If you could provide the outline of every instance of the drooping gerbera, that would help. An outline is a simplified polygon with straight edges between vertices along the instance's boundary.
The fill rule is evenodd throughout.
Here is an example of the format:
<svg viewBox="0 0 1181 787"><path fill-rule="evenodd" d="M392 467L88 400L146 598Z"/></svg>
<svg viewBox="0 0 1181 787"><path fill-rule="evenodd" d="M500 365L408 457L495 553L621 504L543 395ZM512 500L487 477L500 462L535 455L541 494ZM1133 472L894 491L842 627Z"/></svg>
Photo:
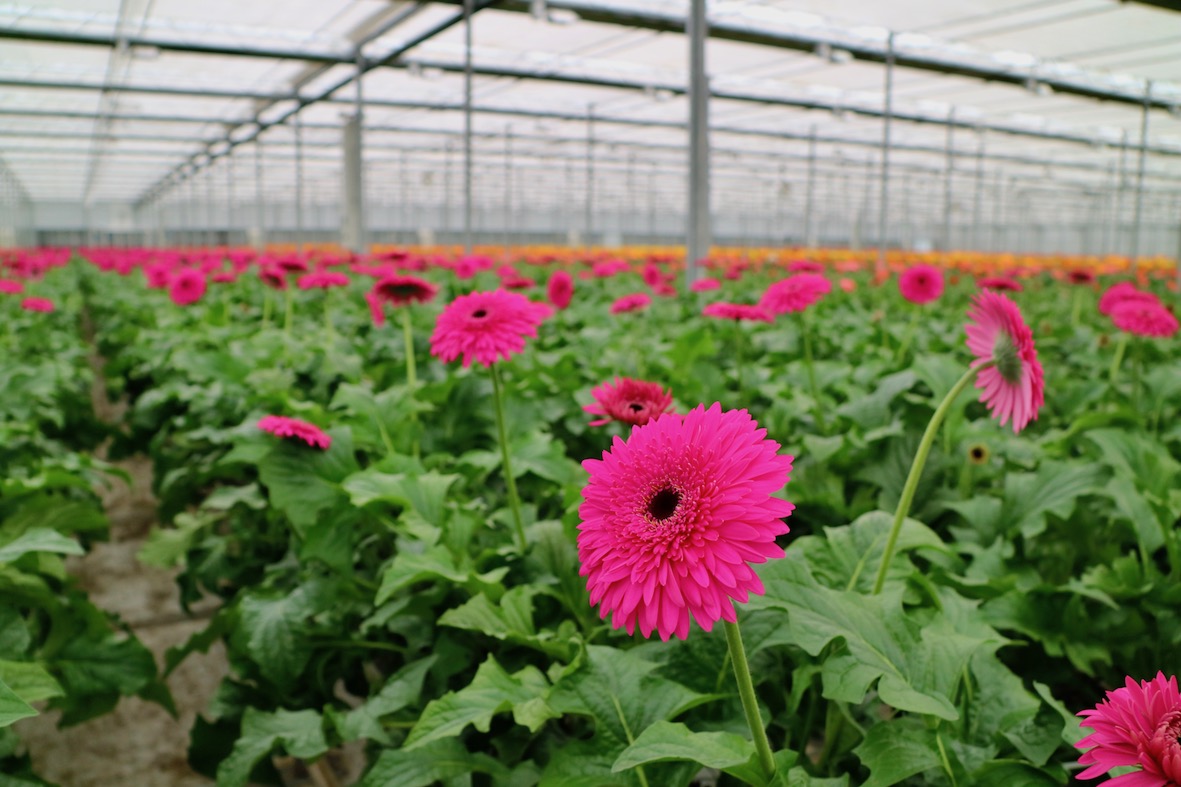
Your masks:
<svg viewBox="0 0 1181 787"><path fill-rule="evenodd" d="M207 287L207 281L204 275L196 269L186 268L178 271L173 275L169 284L169 296L176 305L185 306L198 302L205 294Z"/></svg>
<svg viewBox="0 0 1181 787"><path fill-rule="evenodd" d="M691 292L704 292L716 290L720 288L721 284L717 279L706 277L694 281L689 288Z"/></svg>
<svg viewBox="0 0 1181 787"><path fill-rule="evenodd" d="M977 358L971 363L972 368L986 367L977 374L976 387L982 391L980 399L1002 426L1011 420L1013 431L1018 432L1038 416L1038 411L1044 403L1044 372L1038 359L1031 329L1026 325L1018 308L1007 296L986 289L973 297L973 308L967 313L971 322L966 326L967 346Z"/></svg>
<svg viewBox="0 0 1181 787"><path fill-rule="evenodd" d="M599 426L607 424L613 420L637 426L643 425L668 411L672 404L672 391L665 391L659 383L642 381L629 378L616 378L614 383L604 383L591 390L596 403L582 407L589 414L607 416L604 418L590 422L589 426Z"/></svg>
<svg viewBox="0 0 1181 787"><path fill-rule="evenodd" d="M475 292L455 298L438 317L431 339L431 353L447 363L463 356L462 366L469 367L474 359L488 368L499 359L506 359L524 350L526 338L537 337L537 326L553 312L545 305L532 302L522 295L504 290Z"/></svg>
<svg viewBox="0 0 1181 787"><path fill-rule="evenodd" d="M33 312L43 312L48 313L54 311L55 307L52 301L48 299L37 297L27 297L22 300L20 305L23 310Z"/></svg>
<svg viewBox="0 0 1181 787"><path fill-rule="evenodd" d="M921 264L912 266L903 272L899 278L899 289L904 298L915 304L926 304L939 298L944 288L943 272L938 268L931 265Z"/></svg>
<svg viewBox="0 0 1181 787"><path fill-rule="evenodd" d="M551 276L547 284L547 296L551 304L559 310L564 310L569 306L572 300L574 288L573 278L567 270L557 270Z"/></svg>
<svg viewBox="0 0 1181 787"><path fill-rule="evenodd" d="M743 320L773 323L773 317L767 310L759 306L721 302L706 305L703 310L703 315L719 319L727 319L737 321Z"/></svg>
<svg viewBox="0 0 1181 787"><path fill-rule="evenodd" d="M1122 303L1132 301L1146 302L1155 304L1159 304L1160 300L1152 293L1139 290L1135 285L1129 282L1120 282L1110 287L1100 298L1098 306L1100 313L1110 317L1115 308Z"/></svg>
<svg viewBox="0 0 1181 787"><path fill-rule="evenodd" d="M649 295L645 293L633 293L619 298L613 302L610 308L610 314L618 314L642 310L648 307L651 303L651 299Z"/></svg>
<svg viewBox="0 0 1181 787"><path fill-rule="evenodd" d="M769 286L759 302L760 306L774 315L802 311L818 301L831 290L831 283L823 276L811 273L801 273L786 278Z"/></svg>
<svg viewBox="0 0 1181 787"><path fill-rule="evenodd" d="M1013 291L1018 292L1023 291L1023 287L1017 280L1004 276L991 276L989 277L983 277L977 280L977 286L982 289L988 289L1000 291Z"/></svg>
<svg viewBox="0 0 1181 787"><path fill-rule="evenodd" d="M1078 775L1078 779L1092 779L1104 775L1113 768L1124 766L1140 766L1138 770L1117 777L1105 783L1117 787L1176 787L1181 784L1181 695L1175 675L1166 679L1162 671L1152 680L1138 683L1130 677L1126 678L1125 686L1106 693L1106 699L1093 708L1077 714L1085 719L1079 725L1094 731L1074 744L1081 749L1091 747L1080 756L1079 763L1088 767Z"/></svg>
<svg viewBox="0 0 1181 787"><path fill-rule="evenodd" d="M309 446L327 451L331 444L331 436L313 424L302 420L283 416L268 415L258 421L258 428L281 438L302 440Z"/></svg>
<svg viewBox="0 0 1181 787"><path fill-rule="evenodd" d="M1134 298L1121 301L1115 305L1110 314L1112 321L1120 330L1139 336L1163 338L1176 334L1179 328L1178 319L1160 302Z"/></svg>
<svg viewBox="0 0 1181 787"><path fill-rule="evenodd" d="M667 414L633 430L627 441L617 437L601 459L582 462L591 477L583 491L578 540L581 576L586 576L591 605L599 605L602 619L613 613L612 626L648 637L656 630L662 639L687 637L692 619L708 632L717 620L736 621L734 601L746 603L750 593L761 594L764 586L750 564L784 556L775 539L789 530L783 519L793 511L793 504L772 496L788 482L793 457L778 455L779 444L767 438L746 410L725 411L716 403L708 408L701 404L685 415Z"/></svg>

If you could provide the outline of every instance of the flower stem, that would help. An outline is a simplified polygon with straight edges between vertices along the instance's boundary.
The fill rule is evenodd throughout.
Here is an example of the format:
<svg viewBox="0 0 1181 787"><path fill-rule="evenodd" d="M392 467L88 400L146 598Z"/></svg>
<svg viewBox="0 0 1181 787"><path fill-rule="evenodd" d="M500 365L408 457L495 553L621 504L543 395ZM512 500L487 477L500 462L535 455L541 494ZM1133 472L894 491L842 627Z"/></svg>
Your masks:
<svg viewBox="0 0 1181 787"><path fill-rule="evenodd" d="M935 411L923 435L905 483L895 514L871 595L878 595L883 589L889 565L893 555L903 522L909 512L924 467L931 448L942 424L953 403L967 386L975 379L978 372L992 363L969 369L951 389Z"/></svg>
<svg viewBox="0 0 1181 787"><path fill-rule="evenodd" d="M1110 383L1113 387L1116 383L1122 360L1128 344L1128 334L1122 331L1119 339L1109 372L1109 377Z"/></svg>
<svg viewBox="0 0 1181 787"><path fill-rule="evenodd" d="M519 548L523 554L526 549L527 543L522 519L520 502L511 465L503 405L502 386L497 364L493 363L490 368L492 378L499 439L501 449L503 469Z"/></svg>
<svg viewBox="0 0 1181 787"><path fill-rule="evenodd" d="M825 434L827 429L823 413L823 407L816 379L814 368L809 326L805 311L801 316L801 330L805 365L814 402L814 414L817 426L821 434Z"/></svg>
<svg viewBox="0 0 1181 787"><path fill-rule="evenodd" d="M293 295L291 287L289 285L285 290L285 306L284 329L285 336L289 338L291 331L291 326L293 319Z"/></svg>
<svg viewBox="0 0 1181 787"><path fill-rule="evenodd" d="M409 396L413 399L416 394L417 385L416 364L409 305L401 307L406 366L406 374ZM410 415L413 429L412 446L412 456L417 459L420 455L419 442L419 424L416 407L412 406Z"/></svg>
<svg viewBox="0 0 1181 787"><path fill-rule="evenodd" d="M1072 327L1076 327L1080 324L1083 299L1083 288L1077 285L1074 290L1073 299L1073 305L1071 321Z"/></svg>
<svg viewBox="0 0 1181 787"><path fill-rule="evenodd" d="M747 658L738 623L734 622L724 621L724 625L730 657L734 670L740 696L748 725L751 731L760 764L768 780L774 778L776 769L773 756L759 710Z"/></svg>

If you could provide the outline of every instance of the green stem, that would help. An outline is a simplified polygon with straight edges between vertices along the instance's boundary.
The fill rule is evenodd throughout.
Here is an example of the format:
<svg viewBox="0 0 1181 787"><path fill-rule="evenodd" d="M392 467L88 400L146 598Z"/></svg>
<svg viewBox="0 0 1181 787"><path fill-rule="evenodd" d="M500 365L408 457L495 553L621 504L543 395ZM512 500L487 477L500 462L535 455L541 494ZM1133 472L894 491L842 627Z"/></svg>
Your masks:
<svg viewBox="0 0 1181 787"><path fill-rule="evenodd" d="M992 363L980 367L970 368L951 389L935 411L923 435L900 498L886 545L872 591L873 596L879 594L883 589L890 562L892 558L903 522L908 514L924 467L931 448L942 424L953 403L964 389L974 380L979 372Z"/></svg>
<svg viewBox="0 0 1181 787"><path fill-rule="evenodd" d="M271 302L271 296L269 288L265 288L263 293L264 299L262 311L262 326L265 330L269 325L272 305Z"/></svg>
<svg viewBox="0 0 1181 787"><path fill-rule="evenodd" d="M498 433L502 456L502 461L510 505L513 517L519 549L524 554L527 544L521 512L521 507L514 476L512 471L505 420L502 395L502 386L497 364L493 363L490 368L493 386Z"/></svg>
<svg viewBox="0 0 1181 787"><path fill-rule="evenodd" d="M409 395L412 399L416 396L417 384L416 365L412 326L409 306L401 306L405 356L406 360L406 376ZM420 453L419 448L419 423L416 409L412 401L411 418L413 431L412 444L412 455L417 459Z"/></svg>
<svg viewBox="0 0 1181 787"><path fill-rule="evenodd" d="M290 337L292 321L293 321L293 298L292 288L289 283L285 291L285 306L284 333L287 338Z"/></svg>
<svg viewBox="0 0 1181 787"><path fill-rule="evenodd" d="M1076 285L1073 296L1073 303L1071 323L1072 327L1076 327L1080 324L1083 301L1083 288Z"/></svg>
<svg viewBox="0 0 1181 787"><path fill-rule="evenodd" d="M812 395L814 402L814 414L818 430L822 434L827 434L827 429L823 413L823 408L817 383L814 368L809 326L805 310L801 318L801 328L805 365Z"/></svg>
<svg viewBox="0 0 1181 787"><path fill-rule="evenodd" d="M738 623L734 622L724 621L724 625L730 657L732 662L740 696L748 725L751 731L760 764L768 780L774 778L776 769L773 756L759 710L747 658Z"/></svg>
<svg viewBox="0 0 1181 787"><path fill-rule="evenodd" d="M912 316L909 322L906 333L897 351L895 358L895 363L901 363L904 359L917 331L921 316L921 308L915 305L912 309Z"/></svg>
<svg viewBox="0 0 1181 787"><path fill-rule="evenodd" d="M1116 383L1121 363L1127 347L1129 334L1122 332L1119 339L1109 372L1109 376L1110 384L1114 387Z"/></svg>
<svg viewBox="0 0 1181 787"><path fill-rule="evenodd" d="M616 711L619 720L625 733L626 738L629 745L634 744L634 738L627 721L618 698L615 694L611 694L610 697ZM636 766L637 775L642 787L649 787L648 781L641 765Z"/></svg>

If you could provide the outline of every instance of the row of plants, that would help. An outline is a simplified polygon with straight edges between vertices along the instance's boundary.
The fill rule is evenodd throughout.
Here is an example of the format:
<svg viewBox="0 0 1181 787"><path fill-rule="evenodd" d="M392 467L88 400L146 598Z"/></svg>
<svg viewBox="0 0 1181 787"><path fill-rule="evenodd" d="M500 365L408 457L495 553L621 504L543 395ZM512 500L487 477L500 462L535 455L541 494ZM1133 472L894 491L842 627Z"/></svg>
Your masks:
<svg viewBox="0 0 1181 787"><path fill-rule="evenodd" d="M718 264L710 277L681 289L675 266L600 256L581 263L543 257L499 268L491 259L385 255L116 252L96 251L27 283L28 294L59 295L54 312L23 312L29 331L59 331L85 355L78 315L91 319L109 393L130 403L123 423L110 432L112 456L141 452L152 457L161 523L140 558L151 565L179 565L182 603L214 595L222 602L209 627L169 655L166 674L190 654L224 642L232 671L192 731L191 762L226 786L277 780L270 755L281 752L312 762L346 741L368 741L365 784L676 785L711 776L720 783L812 785L1061 785L1078 772L1079 711L1126 683L1177 672L1181 424L1177 342L1169 334L1168 281L1151 277L1100 298L1113 280L996 270L982 282L915 264L893 274L856 263ZM1165 760L1123 754L1138 779ZM713 531L730 520L746 522L727 539ZM978 341L965 347L965 325L977 325ZM697 469L670 483L670 466ZM1016 399L995 392L1016 378Z"/></svg>

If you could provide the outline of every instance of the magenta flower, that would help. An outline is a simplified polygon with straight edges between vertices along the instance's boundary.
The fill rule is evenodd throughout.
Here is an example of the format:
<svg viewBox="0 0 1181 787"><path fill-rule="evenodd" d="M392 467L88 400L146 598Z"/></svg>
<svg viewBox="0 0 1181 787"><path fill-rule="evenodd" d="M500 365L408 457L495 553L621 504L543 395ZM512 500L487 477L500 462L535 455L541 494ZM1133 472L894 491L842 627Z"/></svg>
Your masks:
<svg viewBox="0 0 1181 787"><path fill-rule="evenodd" d="M767 288L759 303L761 307L774 315L803 311L831 291L832 284L823 276L812 273L800 273L774 283Z"/></svg>
<svg viewBox="0 0 1181 787"><path fill-rule="evenodd" d="M788 482L793 457L778 455L779 444L769 439L745 410L723 412L719 403L700 405L685 415L667 414L633 430L627 441L617 437L601 459L582 462L591 477L583 491L578 540L581 575L586 576L591 605L599 605L602 619L613 613L612 626L648 637L656 630L662 639L687 637L692 619L708 632L717 620L737 621L733 601L746 603L750 593L761 594L764 587L751 565L784 555L775 538L789 531L783 519L793 511L793 504L772 496Z"/></svg>
<svg viewBox="0 0 1181 787"><path fill-rule="evenodd" d="M672 404L672 391L665 391L659 383L642 381L629 378L616 378L614 383L604 383L592 390L592 395L596 400L594 404L583 406L584 410L591 414L607 416L604 418L590 422L589 426L599 426L607 424L613 420L636 426L643 425L668 411Z"/></svg>
<svg viewBox="0 0 1181 787"><path fill-rule="evenodd" d="M1164 338L1169 337L1177 333L1179 326L1177 318L1160 301L1150 301L1138 298L1130 298L1118 302L1110 312L1111 318L1116 327L1123 331L1140 336Z"/></svg>
<svg viewBox="0 0 1181 787"><path fill-rule="evenodd" d="M1011 291L1018 292L1023 291L1023 287L1019 282L1012 278L1004 276L992 276L988 277L983 277L977 280L977 286L982 289L989 289L999 291Z"/></svg>
<svg viewBox="0 0 1181 787"><path fill-rule="evenodd" d="M613 302L610 308L610 314L618 314L639 311L647 308L651 303L651 297L645 293L633 293L619 298Z"/></svg>
<svg viewBox="0 0 1181 787"><path fill-rule="evenodd" d="M1100 298L1098 308L1101 314L1111 316L1115 308L1119 305L1126 302L1141 302L1159 304L1160 300L1154 294L1137 289L1131 282L1120 282L1110 287Z"/></svg>
<svg viewBox="0 0 1181 787"><path fill-rule="evenodd" d="M185 306L198 302L205 294L207 287L207 281L203 273L195 269L188 268L177 271L171 278L168 288L170 298L176 305Z"/></svg>
<svg viewBox="0 0 1181 787"><path fill-rule="evenodd" d="M505 360L524 350L526 338L537 337L537 326L553 312L548 307L531 301L522 295L502 290L486 292L475 292L455 298L438 317L431 339L431 353L445 362L450 362L462 356L462 366L467 367L475 360L488 368L500 358Z"/></svg>
<svg viewBox="0 0 1181 787"><path fill-rule="evenodd" d="M694 281L689 288L691 292L703 292L716 290L721 287L721 283L717 279L705 277Z"/></svg>
<svg viewBox="0 0 1181 787"><path fill-rule="evenodd" d="M24 287L21 282L9 280L0 279L0 293L11 294L20 294L24 292Z"/></svg>
<svg viewBox="0 0 1181 787"><path fill-rule="evenodd" d="M940 298L944 288L944 281L942 271L934 266L922 264L910 267L899 276L899 289L904 298L915 304L925 304Z"/></svg>
<svg viewBox="0 0 1181 787"><path fill-rule="evenodd" d="M738 304L726 302L719 302L705 305L703 315L719 319L725 319L737 321L744 320L770 323L774 321L772 315L762 307L743 304Z"/></svg>
<svg viewBox="0 0 1181 787"><path fill-rule="evenodd" d="M979 372L975 386L982 391L980 399L1003 426L1010 420L1015 434L1037 417L1038 411L1044 403L1044 372L1038 359L1031 330L1025 323L1017 306L1006 295L986 290L973 297L973 309L967 313L971 322L966 327L968 347L976 357L971 366L976 368L990 364Z"/></svg>
<svg viewBox="0 0 1181 787"><path fill-rule="evenodd" d="M547 285L547 295L550 302L556 309L563 310L569 306L572 300L574 289L574 283L573 278L567 270L557 270L551 276Z"/></svg>
<svg viewBox="0 0 1181 787"><path fill-rule="evenodd" d="M262 418L257 424L258 428L281 438L302 440L309 446L327 451L331 444L331 436L309 422L283 416L269 415Z"/></svg>
<svg viewBox="0 0 1181 787"><path fill-rule="evenodd" d="M320 270L300 276L296 283L300 290L320 289L327 289L337 287L347 286L350 280L347 274L332 271Z"/></svg>
<svg viewBox="0 0 1181 787"><path fill-rule="evenodd" d="M1178 787L1181 783L1181 695L1175 675L1166 679L1162 671L1152 680L1138 683L1128 676L1124 687L1106 693L1106 699L1093 708L1078 713L1085 719L1079 725L1094 731L1075 744L1080 749L1091 747L1080 756L1079 763L1090 767L1078 774L1078 779L1092 779L1103 775L1113 768L1124 766L1139 766L1138 770L1114 778L1104 783L1118 787Z"/></svg>
<svg viewBox="0 0 1181 787"><path fill-rule="evenodd" d="M43 312L47 313L55 311L55 307L52 301L48 299L36 297L27 297L22 300L20 305L23 310L33 312Z"/></svg>

